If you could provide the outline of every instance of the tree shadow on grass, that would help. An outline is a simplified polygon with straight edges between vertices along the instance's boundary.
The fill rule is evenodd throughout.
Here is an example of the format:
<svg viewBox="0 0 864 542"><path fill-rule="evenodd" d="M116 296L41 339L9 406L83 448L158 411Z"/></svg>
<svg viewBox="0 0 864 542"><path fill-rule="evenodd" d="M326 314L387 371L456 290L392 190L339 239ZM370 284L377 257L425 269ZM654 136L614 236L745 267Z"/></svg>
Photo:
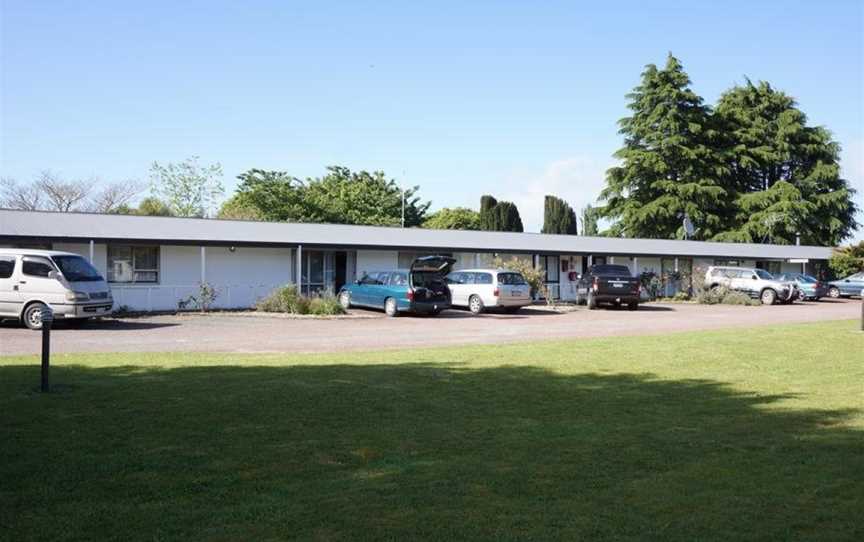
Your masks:
<svg viewBox="0 0 864 542"><path fill-rule="evenodd" d="M35 366L0 367L0 481L0 539L310 539L314 540L493 539L573 540L578 539L860 539L864 501L864 434L845 425L853 411L790 410L778 404L789 397L740 393L719 382L696 380L672 381L639 374L560 374L530 367L471 369L445 363L362 366L218 367L169 369L55 367L52 374L64 391L44 396L31 392L39 374Z"/></svg>

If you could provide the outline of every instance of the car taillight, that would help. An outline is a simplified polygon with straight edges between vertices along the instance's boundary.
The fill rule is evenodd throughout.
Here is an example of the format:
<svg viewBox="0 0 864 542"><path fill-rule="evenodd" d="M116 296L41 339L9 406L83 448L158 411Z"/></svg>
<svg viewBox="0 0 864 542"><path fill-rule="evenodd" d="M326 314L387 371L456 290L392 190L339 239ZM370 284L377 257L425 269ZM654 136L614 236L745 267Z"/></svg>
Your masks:
<svg viewBox="0 0 864 542"><path fill-rule="evenodd" d="M592 288L594 291L598 291L599 289L599 281L598 277L594 277L593 279Z"/></svg>
<svg viewBox="0 0 864 542"><path fill-rule="evenodd" d="M497 286L493 291L493 295L494 297L498 297L500 294L500 290Z"/></svg>
<svg viewBox="0 0 864 542"><path fill-rule="evenodd" d="M414 300L414 291L410 289L407 292L406 296L409 302Z"/></svg>

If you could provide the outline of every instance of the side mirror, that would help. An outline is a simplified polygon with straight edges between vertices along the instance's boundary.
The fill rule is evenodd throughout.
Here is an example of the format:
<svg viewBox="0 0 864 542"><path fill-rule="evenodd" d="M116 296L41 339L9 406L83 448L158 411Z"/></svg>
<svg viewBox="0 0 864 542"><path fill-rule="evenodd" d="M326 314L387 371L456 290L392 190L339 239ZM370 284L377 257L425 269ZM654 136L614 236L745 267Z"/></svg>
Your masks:
<svg viewBox="0 0 864 542"><path fill-rule="evenodd" d="M59 272L55 270L51 270L48 274L48 278L50 279L59 280L63 277L62 276Z"/></svg>
<svg viewBox="0 0 864 542"><path fill-rule="evenodd" d="M758 277L755 275L753 275L752 278L752 280L758 280Z"/></svg>

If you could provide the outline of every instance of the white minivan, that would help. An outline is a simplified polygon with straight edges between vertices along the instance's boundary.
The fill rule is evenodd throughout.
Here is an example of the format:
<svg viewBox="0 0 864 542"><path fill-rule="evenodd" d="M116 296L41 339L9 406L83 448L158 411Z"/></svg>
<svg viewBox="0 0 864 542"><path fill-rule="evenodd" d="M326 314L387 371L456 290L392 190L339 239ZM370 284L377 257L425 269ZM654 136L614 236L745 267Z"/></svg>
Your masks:
<svg viewBox="0 0 864 542"><path fill-rule="evenodd" d="M41 315L45 307L49 306L53 311L55 320L78 320L111 314L113 305L113 298L107 282L86 259L76 254L56 251L0 248L0 319L16 319L23 322L30 329L42 329Z"/></svg>
<svg viewBox="0 0 864 542"><path fill-rule="evenodd" d="M482 313L485 309L499 307L508 312L517 312L520 308L532 304L531 293L531 288L520 273L505 269L468 269L451 272L447 277L447 283L451 293L451 306L468 308L475 315Z"/></svg>

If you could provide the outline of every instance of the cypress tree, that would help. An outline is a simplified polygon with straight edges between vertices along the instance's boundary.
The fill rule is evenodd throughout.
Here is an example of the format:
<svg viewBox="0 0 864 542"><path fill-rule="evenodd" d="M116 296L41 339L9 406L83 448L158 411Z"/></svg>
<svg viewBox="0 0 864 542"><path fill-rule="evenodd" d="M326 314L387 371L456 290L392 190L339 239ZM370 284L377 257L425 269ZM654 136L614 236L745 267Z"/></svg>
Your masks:
<svg viewBox="0 0 864 542"><path fill-rule="evenodd" d="M613 221L609 234L619 236L657 238L683 238L682 216L687 213L698 229L697 238L710 238L720 232L731 212L726 189L722 185L723 166L715 151L713 142L717 135L712 125L710 110L690 88L690 80L679 61L670 54L663 69L651 64L643 71L641 82L628 97L632 115L619 121L620 132L624 137L624 146L614 155L624 163L607 171L606 186L601 193L603 216Z"/></svg>
<svg viewBox="0 0 864 542"><path fill-rule="evenodd" d="M544 197L544 223L541 233L577 235L577 224L576 215L572 207L563 200L554 196L548 195Z"/></svg>
<svg viewBox="0 0 864 542"><path fill-rule="evenodd" d="M498 202L492 195L482 195L480 202L480 230L495 231L499 228L496 227L496 217L494 210Z"/></svg>
<svg viewBox="0 0 864 542"><path fill-rule="evenodd" d="M494 208L493 213L496 217L496 231L523 232L523 225L517 206L511 202L501 201Z"/></svg>

